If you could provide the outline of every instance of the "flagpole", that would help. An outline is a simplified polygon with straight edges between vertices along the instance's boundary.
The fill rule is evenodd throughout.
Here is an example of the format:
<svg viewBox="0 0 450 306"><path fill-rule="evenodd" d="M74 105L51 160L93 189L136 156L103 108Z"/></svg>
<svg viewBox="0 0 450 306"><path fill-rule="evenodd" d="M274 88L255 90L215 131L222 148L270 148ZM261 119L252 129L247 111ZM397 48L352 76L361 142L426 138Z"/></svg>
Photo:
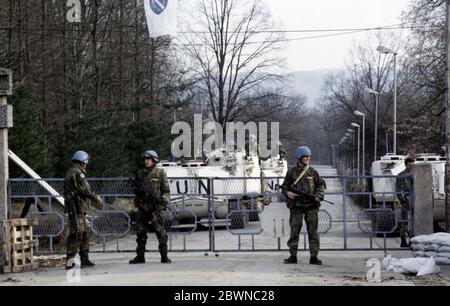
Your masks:
<svg viewBox="0 0 450 306"><path fill-rule="evenodd" d="M446 118L445 122L446 144L446 175L445 179L446 185L445 200L446 204L445 206L446 214L445 212L446 222L446 228L447 232L450 232L450 205L449 201L450 181L450 133L449 129L450 111L450 96L449 92L450 76L450 69L449 71L450 63L450 58L449 54L450 44L450 0L447 0L446 9L446 61L446 75L447 73L446 82L447 80L446 89Z"/></svg>

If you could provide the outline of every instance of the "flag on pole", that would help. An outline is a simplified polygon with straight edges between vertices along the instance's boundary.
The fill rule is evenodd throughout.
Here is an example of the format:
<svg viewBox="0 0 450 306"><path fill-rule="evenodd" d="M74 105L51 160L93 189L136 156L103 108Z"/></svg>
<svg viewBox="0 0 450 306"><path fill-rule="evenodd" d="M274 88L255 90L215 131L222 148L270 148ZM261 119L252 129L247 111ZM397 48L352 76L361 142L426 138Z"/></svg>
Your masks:
<svg viewBox="0 0 450 306"><path fill-rule="evenodd" d="M149 31L150 37L155 38L160 36L169 35L175 36L177 32L177 0L144 0L144 4Z"/></svg>

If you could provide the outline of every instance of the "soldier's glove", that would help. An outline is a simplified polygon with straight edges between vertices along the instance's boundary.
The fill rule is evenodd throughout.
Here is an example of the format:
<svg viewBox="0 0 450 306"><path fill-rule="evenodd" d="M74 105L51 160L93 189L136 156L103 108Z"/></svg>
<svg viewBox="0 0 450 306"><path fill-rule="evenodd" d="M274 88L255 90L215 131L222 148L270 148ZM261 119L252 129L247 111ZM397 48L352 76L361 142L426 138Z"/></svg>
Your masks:
<svg viewBox="0 0 450 306"><path fill-rule="evenodd" d="M100 196L96 195L94 201L93 200L94 204L94 205L97 209L101 209L102 207L103 200Z"/></svg>
<svg viewBox="0 0 450 306"><path fill-rule="evenodd" d="M300 196L290 191L288 191L286 195L289 199L294 200Z"/></svg>

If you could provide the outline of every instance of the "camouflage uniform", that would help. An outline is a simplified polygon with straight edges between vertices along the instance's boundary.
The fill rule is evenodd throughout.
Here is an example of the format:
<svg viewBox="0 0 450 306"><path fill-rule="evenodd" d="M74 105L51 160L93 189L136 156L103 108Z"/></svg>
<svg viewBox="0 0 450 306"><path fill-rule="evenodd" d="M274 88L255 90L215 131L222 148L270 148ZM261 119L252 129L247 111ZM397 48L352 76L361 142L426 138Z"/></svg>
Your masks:
<svg viewBox="0 0 450 306"><path fill-rule="evenodd" d="M319 252L320 246L319 237L317 233L318 227L318 216L320 205L319 203L312 203L303 197L298 197L294 200L288 199L288 207L290 210L290 230L291 228L290 238L287 244L290 250L290 254L295 257L297 256L299 237L304 217L307 227L309 244L311 257L317 257ZM283 184L288 187L294 187L308 193L314 194L315 195L322 200L324 199L324 192L326 187L324 182L320 177L317 171L310 167L305 174L295 186L292 186L303 171L304 167L300 162L298 166L290 169L287 174Z"/></svg>
<svg viewBox="0 0 450 306"><path fill-rule="evenodd" d="M162 200L162 205L156 205L153 203L147 203L142 196L135 196L135 204L138 209L136 224L137 240L137 250L136 250L138 257L144 257L145 253L147 238L147 231L149 226L149 222L151 221L155 231L159 244L159 250L162 258L167 258L168 249L167 244L168 239L162 214L167 208L167 206L169 199L170 189L167 180L166 175L164 171L155 167L139 169L135 179L138 183L141 183L152 190L156 196L159 196Z"/></svg>
<svg viewBox="0 0 450 306"><path fill-rule="evenodd" d="M399 193L408 193L408 194L398 194L396 195L401 205L401 214L402 224L400 234L402 238L406 238L409 236L408 213L409 211L409 180L411 177L407 170L405 170L399 174L396 180L396 192Z"/></svg>
<svg viewBox="0 0 450 306"><path fill-rule="evenodd" d="M86 223L86 215L91 201L96 202L97 198L96 194L92 192L89 184L86 179L86 172L81 165L76 163L66 173L64 185L64 196L66 203L66 213L68 213L69 227L69 236L67 240L67 258L68 260L75 257L78 251L82 262L88 260L89 246L89 229ZM76 212L72 211L67 204L71 194L73 194L73 199Z"/></svg>

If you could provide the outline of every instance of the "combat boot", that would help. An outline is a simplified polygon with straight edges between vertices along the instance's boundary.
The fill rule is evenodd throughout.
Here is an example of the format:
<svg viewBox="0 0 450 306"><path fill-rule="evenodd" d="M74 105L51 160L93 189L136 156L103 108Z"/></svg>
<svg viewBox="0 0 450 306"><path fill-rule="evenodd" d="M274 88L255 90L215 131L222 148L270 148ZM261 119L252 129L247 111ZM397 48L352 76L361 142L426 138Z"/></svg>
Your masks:
<svg viewBox="0 0 450 306"><path fill-rule="evenodd" d="M82 260L81 261L81 268L88 268L93 267L96 265L88 259L84 259Z"/></svg>
<svg viewBox="0 0 450 306"><path fill-rule="evenodd" d="M173 262L168 258L168 252L166 247L164 246L162 246L160 250L161 259L161 263L165 264L169 264Z"/></svg>
<svg viewBox="0 0 450 306"><path fill-rule="evenodd" d="M162 257L161 259L161 263L165 264L169 264L172 263L171 259L170 259L167 257Z"/></svg>
<svg viewBox="0 0 450 306"><path fill-rule="evenodd" d="M139 256L139 255L137 256L133 259L129 261L129 264L144 264L145 262L145 257L143 256Z"/></svg>
<svg viewBox="0 0 450 306"><path fill-rule="evenodd" d="M290 257L284 260L284 264L297 264L298 262L298 260L296 256L291 255Z"/></svg>
<svg viewBox="0 0 450 306"><path fill-rule="evenodd" d="M313 265L322 265L322 261L317 258L319 257L314 256L310 258L310 264Z"/></svg>
<svg viewBox="0 0 450 306"><path fill-rule="evenodd" d="M66 260L65 268L66 270L70 270L76 267L80 267L80 262L74 258L76 257L72 255L67 255Z"/></svg>
<svg viewBox="0 0 450 306"><path fill-rule="evenodd" d="M67 259L66 262L65 268L66 270L70 270L74 268L75 268L76 265L72 257L71 259Z"/></svg>
<svg viewBox="0 0 450 306"><path fill-rule="evenodd" d="M401 243L400 247L403 248L408 248L410 245L407 243L406 238L401 238Z"/></svg>

